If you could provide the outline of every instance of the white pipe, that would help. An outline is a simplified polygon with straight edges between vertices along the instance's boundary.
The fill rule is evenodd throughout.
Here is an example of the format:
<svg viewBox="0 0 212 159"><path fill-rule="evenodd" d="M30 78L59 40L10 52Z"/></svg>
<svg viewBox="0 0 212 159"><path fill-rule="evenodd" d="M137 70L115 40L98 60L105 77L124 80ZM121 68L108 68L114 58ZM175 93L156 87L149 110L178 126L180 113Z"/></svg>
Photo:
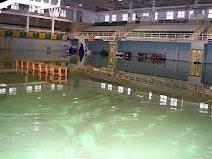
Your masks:
<svg viewBox="0 0 212 159"><path fill-rule="evenodd" d="M26 24L26 31L29 32L29 30L30 18L28 14Z"/></svg>
<svg viewBox="0 0 212 159"><path fill-rule="evenodd" d="M55 21L56 20L52 19L52 24L51 33L54 34L55 25Z"/></svg>

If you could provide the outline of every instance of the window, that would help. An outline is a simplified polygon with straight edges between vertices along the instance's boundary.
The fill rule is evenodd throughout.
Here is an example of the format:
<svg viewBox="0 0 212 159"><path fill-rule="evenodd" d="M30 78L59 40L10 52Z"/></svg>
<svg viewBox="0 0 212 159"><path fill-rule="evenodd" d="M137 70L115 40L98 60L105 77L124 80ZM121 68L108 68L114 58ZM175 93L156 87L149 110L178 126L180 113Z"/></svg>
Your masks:
<svg viewBox="0 0 212 159"><path fill-rule="evenodd" d="M33 86L27 86L26 89L27 93L32 93L33 88L31 87Z"/></svg>
<svg viewBox="0 0 212 159"><path fill-rule="evenodd" d="M122 13L122 21L128 21L128 14L124 13L123 15Z"/></svg>
<svg viewBox="0 0 212 159"><path fill-rule="evenodd" d="M143 13L143 17L148 17L149 15L149 13Z"/></svg>
<svg viewBox="0 0 212 159"><path fill-rule="evenodd" d="M130 95L131 95L132 89L130 88L127 89L127 94Z"/></svg>
<svg viewBox="0 0 212 159"><path fill-rule="evenodd" d="M170 104L171 106L175 106L176 108L178 100L174 98L171 98Z"/></svg>
<svg viewBox="0 0 212 159"><path fill-rule="evenodd" d="M6 94L6 88L0 88L0 94Z"/></svg>
<svg viewBox="0 0 212 159"><path fill-rule="evenodd" d="M209 105L204 103L200 103L200 109L208 110L209 109Z"/></svg>
<svg viewBox="0 0 212 159"><path fill-rule="evenodd" d="M12 10L19 10L19 4L15 3L16 4L12 4L11 7Z"/></svg>
<svg viewBox="0 0 212 159"><path fill-rule="evenodd" d="M192 11L191 9L189 12L189 20L194 13L193 9Z"/></svg>
<svg viewBox="0 0 212 159"><path fill-rule="evenodd" d="M155 12L155 20L158 20L158 12Z"/></svg>
<svg viewBox="0 0 212 159"><path fill-rule="evenodd" d="M132 18L133 21L136 21L136 13L133 13Z"/></svg>
<svg viewBox="0 0 212 159"><path fill-rule="evenodd" d="M149 92L149 100L153 99L152 98L152 92Z"/></svg>
<svg viewBox="0 0 212 159"><path fill-rule="evenodd" d="M109 15L105 15L105 22L109 22L110 18L110 16Z"/></svg>
<svg viewBox="0 0 212 159"><path fill-rule="evenodd" d="M40 14L44 14L44 9L39 9L36 11Z"/></svg>
<svg viewBox="0 0 212 159"><path fill-rule="evenodd" d="M41 85L35 85L35 92L41 92Z"/></svg>
<svg viewBox="0 0 212 159"><path fill-rule="evenodd" d="M18 89L14 88L9 88L9 95L16 95L16 90Z"/></svg>
<svg viewBox="0 0 212 159"><path fill-rule="evenodd" d="M160 96L160 105L167 105L167 96L161 95Z"/></svg>
<svg viewBox="0 0 212 159"><path fill-rule="evenodd" d="M117 15L112 15L112 22L115 22L117 19Z"/></svg>
<svg viewBox="0 0 212 159"><path fill-rule="evenodd" d="M171 20L174 19L174 12L173 11L169 11L168 13L167 11L166 18L167 20Z"/></svg>
<svg viewBox="0 0 212 159"><path fill-rule="evenodd" d="M108 90L111 91L112 91L112 86L113 88L112 84L108 84Z"/></svg>
<svg viewBox="0 0 212 159"><path fill-rule="evenodd" d="M202 14L205 15L205 10L202 10Z"/></svg>
<svg viewBox="0 0 212 159"><path fill-rule="evenodd" d="M61 8L60 15L62 17L66 17L66 10L62 10Z"/></svg>
<svg viewBox="0 0 212 159"><path fill-rule="evenodd" d="M212 9L209 9L208 14L208 18L212 18Z"/></svg>
<svg viewBox="0 0 212 159"><path fill-rule="evenodd" d="M63 87L65 86L61 85L57 85L57 90L63 90Z"/></svg>
<svg viewBox="0 0 212 159"><path fill-rule="evenodd" d="M185 11L178 11L178 18L185 18Z"/></svg>
<svg viewBox="0 0 212 159"><path fill-rule="evenodd" d="M120 86L118 86L118 93L123 93L124 92L124 88Z"/></svg>
<svg viewBox="0 0 212 159"><path fill-rule="evenodd" d="M101 88L104 89L106 88L106 84L105 83L101 83Z"/></svg>
<svg viewBox="0 0 212 159"><path fill-rule="evenodd" d="M35 6L29 6L29 12L35 12Z"/></svg>
<svg viewBox="0 0 212 159"><path fill-rule="evenodd" d="M51 84L51 87L50 85L51 90L55 90L55 84Z"/></svg>

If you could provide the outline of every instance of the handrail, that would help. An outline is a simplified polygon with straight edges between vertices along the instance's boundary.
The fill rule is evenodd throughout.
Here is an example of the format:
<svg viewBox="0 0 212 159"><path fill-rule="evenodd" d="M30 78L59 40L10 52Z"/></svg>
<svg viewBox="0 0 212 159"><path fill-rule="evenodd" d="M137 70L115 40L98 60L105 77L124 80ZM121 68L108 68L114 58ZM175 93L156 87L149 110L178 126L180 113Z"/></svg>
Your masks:
<svg viewBox="0 0 212 159"><path fill-rule="evenodd" d="M211 38L212 38L212 34L202 34L202 35L191 33L167 33L161 32L157 33L151 32L131 32L126 34L125 32L77 32L70 35L76 37L81 37L88 38L91 36L95 36L96 39L101 39L107 37L124 38L136 38L153 39L165 39L182 40L188 40L190 41L195 40L206 41Z"/></svg>

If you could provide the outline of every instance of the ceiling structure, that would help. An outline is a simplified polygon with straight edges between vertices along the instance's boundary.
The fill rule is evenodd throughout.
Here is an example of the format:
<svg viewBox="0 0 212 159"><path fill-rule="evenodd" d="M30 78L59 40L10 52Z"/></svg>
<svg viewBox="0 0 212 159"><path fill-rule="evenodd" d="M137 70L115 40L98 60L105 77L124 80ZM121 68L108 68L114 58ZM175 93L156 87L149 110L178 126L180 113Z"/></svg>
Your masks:
<svg viewBox="0 0 212 159"><path fill-rule="evenodd" d="M100 11L106 11L117 10L128 9L133 8L131 9L139 8L153 7L155 3L155 7L171 6L180 5L184 5L188 6L196 4L212 4L212 0L62 0L62 4L66 6L76 7L80 7L91 10Z"/></svg>

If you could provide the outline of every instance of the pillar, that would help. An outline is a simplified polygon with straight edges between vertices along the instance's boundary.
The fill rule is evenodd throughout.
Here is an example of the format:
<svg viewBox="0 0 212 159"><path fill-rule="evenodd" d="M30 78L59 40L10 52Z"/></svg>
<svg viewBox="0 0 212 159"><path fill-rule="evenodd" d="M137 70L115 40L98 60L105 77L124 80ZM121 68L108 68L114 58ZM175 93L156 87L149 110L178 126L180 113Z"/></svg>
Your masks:
<svg viewBox="0 0 212 159"><path fill-rule="evenodd" d="M109 49L108 63L108 67L111 68L115 69L116 67L116 54L118 50L118 45L117 41L109 41L109 47L108 51Z"/></svg>
<svg viewBox="0 0 212 159"><path fill-rule="evenodd" d="M73 21L76 22L77 20L77 10L78 9L74 8L73 13Z"/></svg>
<svg viewBox="0 0 212 159"><path fill-rule="evenodd" d="M133 5L132 0L129 4L129 15L130 13L129 18L128 22L130 23L134 21L132 19L133 17L133 12L132 8L133 10Z"/></svg>
<svg viewBox="0 0 212 159"><path fill-rule="evenodd" d="M26 32L29 32L29 28L30 20L29 14L27 17L26 24Z"/></svg>
<svg viewBox="0 0 212 159"><path fill-rule="evenodd" d="M156 0L153 0L152 3L152 14L151 15L153 20L155 20L155 16L156 8Z"/></svg>
<svg viewBox="0 0 212 159"><path fill-rule="evenodd" d="M55 24L55 19L53 17L52 21L51 32L51 34L54 34Z"/></svg>
<svg viewBox="0 0 212 159"><path fill-rule="evenodd" d="M190 62L189 65L189 74L188 81L193 84L201 84L201 80L203 68L202 65L204 62L204 48L205 42L203 41L192 41L191 44Z"/></svg>

